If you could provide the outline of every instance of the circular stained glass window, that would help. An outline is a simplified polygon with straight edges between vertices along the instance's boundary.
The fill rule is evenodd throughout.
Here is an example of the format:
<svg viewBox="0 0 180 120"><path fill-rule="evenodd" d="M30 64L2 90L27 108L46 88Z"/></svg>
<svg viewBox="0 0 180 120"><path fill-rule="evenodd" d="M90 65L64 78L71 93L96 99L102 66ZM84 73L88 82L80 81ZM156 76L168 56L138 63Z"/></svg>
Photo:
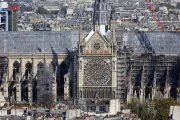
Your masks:
<svg viewBox="0 0 180 120"><path fill-rule="evenodd" d="M95 59L90 61L85 65L84 72L84 85L99 86L106 86L111 84L111 70L109 64L105 61L101 59Z"/></svg>
<svg viewBox="0 0 180 120"><path fill-rule="evenodd" d="M94 43L94 49L99 50L101 48L100 43Z"/></svg>

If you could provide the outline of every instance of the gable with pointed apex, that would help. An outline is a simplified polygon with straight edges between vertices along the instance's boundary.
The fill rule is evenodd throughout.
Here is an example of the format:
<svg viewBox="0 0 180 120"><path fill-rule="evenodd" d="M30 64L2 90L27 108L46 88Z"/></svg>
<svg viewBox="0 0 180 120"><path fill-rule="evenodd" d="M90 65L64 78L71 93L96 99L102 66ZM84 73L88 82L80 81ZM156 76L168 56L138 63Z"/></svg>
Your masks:
<svg viewBox="0 0 180 120"><path fill-rule="evenodd" d="M108 45L109 45L109 41L107 40L105 36L102 35L99 31L95 31L91 36L86 42L87 43L90 41L95 39L102 40Z"/></svg>
<svg viewBox="0 0 180 120"><path fill-rule="evenodd" d="M111 47L111 43L113 43L109 40L98 31L94 31L93 35L92 33L91 35L88 39L88 41L86 38L84 45L85 43L84 51L86 51L86 54L98 54L96 55L101 54L111 54L112 49Z"/></svg>

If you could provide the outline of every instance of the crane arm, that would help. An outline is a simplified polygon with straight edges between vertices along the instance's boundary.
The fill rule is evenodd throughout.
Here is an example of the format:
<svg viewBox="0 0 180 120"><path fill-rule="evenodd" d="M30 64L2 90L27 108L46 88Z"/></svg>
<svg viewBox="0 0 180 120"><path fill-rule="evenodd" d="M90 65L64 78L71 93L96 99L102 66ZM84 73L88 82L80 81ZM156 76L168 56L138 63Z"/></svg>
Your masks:
<svg viewBox="0 0 180 120"><path fill-rule="evenodd" d="M164 32L164 28L162 24L159 20L156 13L149 0L146 0L147 6L148 8L151 12L153 16L153 17L156 21L162 32L163 30Z"/></svg>

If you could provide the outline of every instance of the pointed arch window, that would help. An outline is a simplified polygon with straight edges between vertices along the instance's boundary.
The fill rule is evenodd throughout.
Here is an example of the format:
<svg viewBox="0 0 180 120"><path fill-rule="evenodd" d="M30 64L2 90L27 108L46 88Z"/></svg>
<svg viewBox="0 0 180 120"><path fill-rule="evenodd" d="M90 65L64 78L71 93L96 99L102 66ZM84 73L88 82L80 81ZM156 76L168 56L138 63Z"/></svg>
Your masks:
<svg viewBox="0 0 180 120"><path fill-rule="evenodd" d="M13 65L13 80L17 80L19 76L20 70L20 63L16 61L15 61Z"/></svg>
<svg viewBox="0 0 180 120"><path fill-rule="evenodd" d="M105 10L105 4L103 2L101 5L101 10Z"/></svg>
<svg viewBox="0 0 180 120"><path fill-rule="evenodd" d="M97 4L96 7L96 11L99 11L99 4Z"/></svg>
<svg viewBox="0 0 180 120"><path fill-rule="evenodd" d="M32 72L32 65L29 61L25 66L26 66L25 73L25 79L29 79L30 76Z"/></svg>

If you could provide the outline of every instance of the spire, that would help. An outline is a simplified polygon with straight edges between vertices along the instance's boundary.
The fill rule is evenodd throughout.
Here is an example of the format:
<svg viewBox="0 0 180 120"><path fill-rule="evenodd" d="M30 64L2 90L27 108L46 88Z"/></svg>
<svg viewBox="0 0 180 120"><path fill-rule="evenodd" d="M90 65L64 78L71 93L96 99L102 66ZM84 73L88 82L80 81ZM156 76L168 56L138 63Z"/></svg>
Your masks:
<svg viewBox="0 0 180 120"><path fill-rule="evenodd" d="M94 8L94 12L93 19L94 28L95 30L96 26L104 25L108 25L108 11L107 4L106 0L95 0Z"/></svg>

